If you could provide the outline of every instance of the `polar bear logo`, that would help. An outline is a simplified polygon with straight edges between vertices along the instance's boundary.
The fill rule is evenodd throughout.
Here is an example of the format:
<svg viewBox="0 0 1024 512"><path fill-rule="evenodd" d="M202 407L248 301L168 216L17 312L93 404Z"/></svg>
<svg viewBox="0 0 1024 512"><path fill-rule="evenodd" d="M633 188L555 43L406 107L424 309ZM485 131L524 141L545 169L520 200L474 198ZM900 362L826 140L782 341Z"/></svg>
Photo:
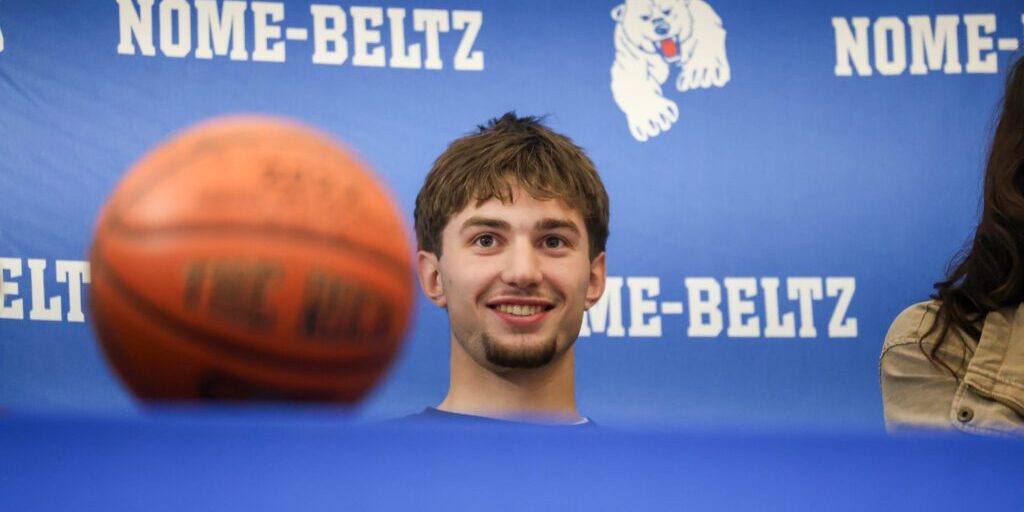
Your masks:
<svg viewBox="0 0 1024 512"><path fill-rule="evenodd" d="M679 68L675 86L681 93L693 89L724 86L730 79L730 69L727 59L725 41L726 32L717 13L704 0L626 0L612 10L611 15L616 24L614 40L616 53L611 70L611 89L615 101L626 116L629 129L635 139L642 142L668 130L678 119L678 108L675 102L663 95L662 86L669 77L672 65Z"/></svg>

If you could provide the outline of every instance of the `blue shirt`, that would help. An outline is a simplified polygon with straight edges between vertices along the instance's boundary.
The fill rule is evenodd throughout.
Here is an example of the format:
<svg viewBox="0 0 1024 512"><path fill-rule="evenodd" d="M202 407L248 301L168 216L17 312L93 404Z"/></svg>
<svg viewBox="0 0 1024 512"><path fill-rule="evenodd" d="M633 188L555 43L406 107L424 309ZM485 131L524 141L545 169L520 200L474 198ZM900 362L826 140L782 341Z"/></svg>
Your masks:
<svg viewBox="0 0 1024 512"><path fill-rule="evenodd" d="M401 418L397 421L410 422L438 422L488 425L523 425L540 426L563 427L592 427L597 425L587 417L581 423L563 424L533 423L480 416L443 411L433 407L427 407L422 412Z"/></svg>

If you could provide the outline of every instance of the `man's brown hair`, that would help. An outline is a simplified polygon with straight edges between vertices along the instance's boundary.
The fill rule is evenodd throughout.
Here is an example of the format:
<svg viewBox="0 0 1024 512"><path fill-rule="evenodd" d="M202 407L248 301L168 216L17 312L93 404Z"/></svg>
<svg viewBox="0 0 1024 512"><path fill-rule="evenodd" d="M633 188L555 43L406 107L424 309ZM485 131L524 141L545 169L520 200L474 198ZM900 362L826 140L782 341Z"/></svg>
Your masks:
<svg viewBox="0 0 1024 512"><path fill-rule="evenodd" d="M567 137L550 130L536 116L518 117L513 111L478 127L478 131L453 141L434 163L417 197L414 214L417 239L420 249L441 256L441 240L443 229L451 218L475 199L478 206L494 198L506 203L511 201L513 188L516 184L537 200L558 199L582 214L589 239L589 255L592 260L604 251L608 235L609 203L607 194L593 163L582 150Z"/></svg>

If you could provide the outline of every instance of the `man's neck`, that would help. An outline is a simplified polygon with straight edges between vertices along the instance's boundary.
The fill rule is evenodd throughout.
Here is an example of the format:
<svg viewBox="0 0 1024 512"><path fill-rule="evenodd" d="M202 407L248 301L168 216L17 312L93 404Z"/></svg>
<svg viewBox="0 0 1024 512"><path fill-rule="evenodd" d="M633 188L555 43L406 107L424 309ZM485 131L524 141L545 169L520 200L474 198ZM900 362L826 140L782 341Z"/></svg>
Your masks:
<svg viewBox="0 0 1024 512"><path fill-rule="evenodd" d="M574 347L568 350L558 358L540 368L532 369L513 369L497 372L481 366L464 351L459 343L453 340L452 345L450 388L446 398L437 408L443 411L506 419L527 419L534 421L557 423L573 423L581 420L575 404L574 364Z"/></svg>

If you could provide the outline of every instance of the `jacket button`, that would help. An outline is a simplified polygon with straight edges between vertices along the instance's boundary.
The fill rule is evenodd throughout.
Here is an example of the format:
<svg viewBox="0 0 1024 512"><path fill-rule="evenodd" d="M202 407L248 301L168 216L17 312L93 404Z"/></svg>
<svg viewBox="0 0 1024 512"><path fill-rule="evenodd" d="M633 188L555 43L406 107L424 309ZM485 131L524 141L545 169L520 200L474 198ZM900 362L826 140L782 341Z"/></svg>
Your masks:
<svg viewBox="0 0 1024 512"><path fill-rule="evenodd" d="M960 408L957 414L957 418L960 422L965 423L969 422L974 418L974 413L972 409L967 406Z"/></svg>

